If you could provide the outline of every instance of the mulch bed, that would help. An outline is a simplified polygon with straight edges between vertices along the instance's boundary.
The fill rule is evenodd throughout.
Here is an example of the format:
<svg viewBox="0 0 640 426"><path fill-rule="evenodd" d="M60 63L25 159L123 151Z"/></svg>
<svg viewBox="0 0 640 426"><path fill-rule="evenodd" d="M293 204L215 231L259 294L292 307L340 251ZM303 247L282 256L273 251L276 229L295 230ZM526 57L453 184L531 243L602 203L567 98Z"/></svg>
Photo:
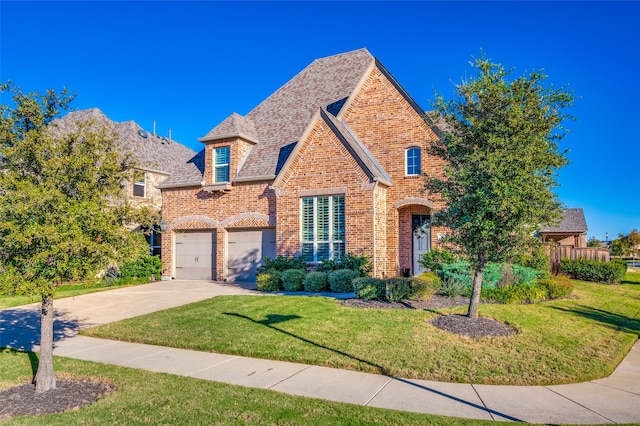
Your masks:
<svg viewBox="0 0 640 426"><path fill-rule="evenodd" d="M24 415L36 416L36 415L56 413L77 409L91 404L103 396L116 390L115 384L100 382L94 382L82 380L57 380L57 385L55 389L39 394L35 394L35 385L30 383L17 386L0 391L0 421L12 417Z"/></svg>
<svg viewBox="0 0 640 426"><path fill-rule="evenodd" d="M492 319L481 317L475 320L463 315L441 315L432 320L431 324L438 328L454 334L475 338L486 337L498 337L511 335L517 332L513 327ZM372 301L357 299L348 299L341 302L343 306L362 308L410 309L423 309L444 308L468 305L469 301L468 297L459 296L451 298L435 294L432 298L426 301L416 301L392 302Z"/></svg>

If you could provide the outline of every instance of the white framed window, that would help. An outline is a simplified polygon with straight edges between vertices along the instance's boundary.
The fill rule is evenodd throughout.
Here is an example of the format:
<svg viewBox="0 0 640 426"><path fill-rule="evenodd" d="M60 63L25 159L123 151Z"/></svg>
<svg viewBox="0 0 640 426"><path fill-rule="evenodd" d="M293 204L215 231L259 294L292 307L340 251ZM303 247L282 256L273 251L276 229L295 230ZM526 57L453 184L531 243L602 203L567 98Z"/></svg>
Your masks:
<svg viewBox="0 0 640 426"><path fill-rule="evenodd" d="M411 176L420 175L421 171L421 149L418 147L412 147L405 150L405 155L406 175Z"/></svg>
<svg viewBox="0 0 640 426"><path fill-rule="evenodd" d="M230 146L215 148L213 153L214 171L214 183L229 182L230 178L229 164L230 162Z"/></svg>
<svg viewBox="0 0 640 426"><path fill-rule="evenodd" d="M146 173L141 171L133 171L133 196L142 198L146 197Z"/></svg>
<svg viewBox="0 0 640 426"><path fill-rule="evenodd" d="M315 263L331 259L339 259L345 255L345 206L344 195L333 195L301 198L301 255L305 261Z"/></svg>

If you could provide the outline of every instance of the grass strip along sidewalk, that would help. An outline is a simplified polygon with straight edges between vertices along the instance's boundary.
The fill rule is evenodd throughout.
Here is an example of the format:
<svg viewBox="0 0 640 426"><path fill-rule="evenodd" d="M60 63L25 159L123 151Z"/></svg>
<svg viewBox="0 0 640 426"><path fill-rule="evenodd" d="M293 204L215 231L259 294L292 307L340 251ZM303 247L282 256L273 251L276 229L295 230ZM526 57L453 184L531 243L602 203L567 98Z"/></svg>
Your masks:
<svg viewBox="0 0 640 426"><path fill-rule="evenodd" d="M578 281L572 298L531 305L481 305L480 314L514 326L519 332L512 336L475 339L453 335L434 327L428 322L439 315L465 312L465 307L431 310L347 308L337 300L315 297L284 297L224 296L83 331L84 335L180 348L335 367L402 377L452 382L522 385L542 385L581 382L609 375L628 352L640 333L640 274L628 274L623 285L605 285Z"/></svg>

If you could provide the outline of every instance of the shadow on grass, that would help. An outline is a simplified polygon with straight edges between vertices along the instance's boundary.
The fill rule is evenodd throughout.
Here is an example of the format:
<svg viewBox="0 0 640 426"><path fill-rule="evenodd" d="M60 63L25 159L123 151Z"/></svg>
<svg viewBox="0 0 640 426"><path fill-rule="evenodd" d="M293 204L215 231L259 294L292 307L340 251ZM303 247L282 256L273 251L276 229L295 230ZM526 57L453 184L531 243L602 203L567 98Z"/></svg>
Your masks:
<svg viewBox="0 0 640 426"><path fill-rule="evenodd" d="M346 357L361 363L374 367L380 374L402 383L415 387L477 409L489 413L494 420L506 420L516 422L523 422L522 420L488 408L488 407L471 402L443 392L436 389L413 382L409 380L392 376L386 368L370 361L357 357L347 353L310 340L281 329L271 325L301 318L299 315L286 315L270 314L266 316L266 319L259 321L241 314L228 312L222 314L247 320L256 324L259 324L304 342Z"/></svg>
<svg viewBox="0 0 640 426"><path fill-rule="evenodd" d="M553 306L550 308L581 316L604 324L616 330L623 330L635 333L640 337L640 320L628 317L600 309L581 305L572 308Z"/></svg>

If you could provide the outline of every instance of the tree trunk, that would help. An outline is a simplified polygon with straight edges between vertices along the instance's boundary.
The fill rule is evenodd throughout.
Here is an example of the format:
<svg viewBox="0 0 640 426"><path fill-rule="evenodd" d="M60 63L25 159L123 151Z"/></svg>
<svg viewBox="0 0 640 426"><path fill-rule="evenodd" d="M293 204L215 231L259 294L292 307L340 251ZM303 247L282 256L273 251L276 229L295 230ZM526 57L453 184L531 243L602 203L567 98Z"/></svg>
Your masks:
<svg viewBox="0 0 640 426"><path fill-rule="evenodd" d="M478 257L478 261L476 267L473 278L473 286L472 293L469 305L468 310L467 316L472 319L477 319L479 316L479 310L480 298L482 282L483 271L486 263L484 255L480 254Z"/></svg>
<svg viewBox="0 0 640 426"><path fill-rule="evenodd" d="M53 366L53 322L54 318L53 299L53 295L42 295L41 324L40 349L40 355L37 373L35 378L36 384L36 393L42 393L56 388L56 379Z"/></svg>

